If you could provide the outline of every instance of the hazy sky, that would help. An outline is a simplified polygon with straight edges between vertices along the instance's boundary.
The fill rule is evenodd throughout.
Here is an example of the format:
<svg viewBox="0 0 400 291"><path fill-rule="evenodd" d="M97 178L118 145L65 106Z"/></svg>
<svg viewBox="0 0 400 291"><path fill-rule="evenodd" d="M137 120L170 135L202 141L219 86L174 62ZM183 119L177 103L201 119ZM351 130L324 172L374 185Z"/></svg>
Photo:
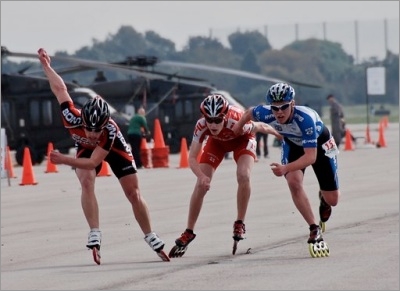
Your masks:
<svg viewBox="0 0 400 291"><path fill-rule="evenodd" d="M399 1L216 1L80 1L1 1L1 45L5 46L12 51L21 52L36 52L38 48L45 47L51 55L56 51L65 50L71 54L82 47L92 45L92 40L104 41L111 34L115 34L122 25L130 25L141 34L150 29L156 32L162 37L172 40L176 45L176 50L181 50L191 36L209 36L211 31L213 36L217 37L225 32L229 34L239 28L251 30L255 28L273 25L292 25L296 23L349 22L368 20L399 19ZM351 26L342 29L353 31ZM397 50L398 54L398 34L397 36Z"/></svg>

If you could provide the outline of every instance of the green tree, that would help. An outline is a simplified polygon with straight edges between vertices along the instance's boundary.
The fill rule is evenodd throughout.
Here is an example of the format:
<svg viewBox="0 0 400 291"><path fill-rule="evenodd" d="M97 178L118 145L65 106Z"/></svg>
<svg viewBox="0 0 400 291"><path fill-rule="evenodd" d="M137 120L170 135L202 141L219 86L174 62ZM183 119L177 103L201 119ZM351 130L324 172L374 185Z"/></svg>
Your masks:
<svg viewBox="0 0 400 291"><path fill-rule="evenodd" d="M216 39L205 37L197 36L199 37L190 37L188 43L188 45L189 46L185 47L184 51L188 50L192 51L200 48L213 50L218 49L222 49L224 48L221 42L220 42Z"/></svg>
<svg viewBox="0 0 400 291"><path fill-rule="evenodd" d="M241 63L240 69L246 71L254 73L260 73L261 70L256 57L252 49L248 49ZM245 93L251 91L253 87L257 86L260 82L258 81L246 78L247 79L241 79L243 80L238 79L238 84L240 81L240 87L237 89L240 89L240 93Z"/></svg>
<svg viewBox="0 0 400 291"><path fill-rule="evenodd" d="M262 35L259 31L251 31L249 32L236 32L228 36L228 40L230 44L232 51L237 54L241 56L245 56L245 55L249 49L252 49L255 54L257 55L267 50L271 50L271 46L269 43L268 39Z"/></svg>
<svg viewBox="0 0 400 291"><path fill-rule="evenodd" d="M399 55L396 55L388 51L385 59L382 64L386 67L386 95L388 99L388 102L392 104L399 104Z"/></svg>
<svg viewBox="0 0 400 291"><path fill-rule="evenodd" d="M167 39L161 37L160 35L153 31L146 31L145 36L145 37L147 48L146 50L148 54L155 55L159 58L165 58L168 56L176 53L175 46L175 44L171 41Z"/></svg>

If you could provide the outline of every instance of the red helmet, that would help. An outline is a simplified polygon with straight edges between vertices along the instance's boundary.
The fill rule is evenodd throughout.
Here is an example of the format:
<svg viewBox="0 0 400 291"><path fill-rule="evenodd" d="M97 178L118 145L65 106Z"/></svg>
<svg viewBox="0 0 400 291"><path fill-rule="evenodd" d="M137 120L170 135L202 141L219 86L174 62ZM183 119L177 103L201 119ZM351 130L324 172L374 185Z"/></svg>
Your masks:
<svg viewBox="0 0 400 291"><path fill-rule="evenodd" d="M213 118L222 116L226 114L229 108L229 104L227 100L220 94L211 94L204 99L200 106L201 113L206 117Z"/></svg>

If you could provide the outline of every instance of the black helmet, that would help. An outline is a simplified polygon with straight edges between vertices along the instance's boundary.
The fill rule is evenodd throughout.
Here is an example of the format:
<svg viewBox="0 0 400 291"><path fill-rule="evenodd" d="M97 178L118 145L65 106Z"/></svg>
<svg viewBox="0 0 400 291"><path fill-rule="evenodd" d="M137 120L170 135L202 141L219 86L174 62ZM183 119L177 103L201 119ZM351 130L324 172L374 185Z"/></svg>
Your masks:
<svg viewBox="0 0 400 291"><path fill-rule="evenodd" d="M90 130L99 130L106 126L109 120L110 116L110 112L107 103L99 96L97 96L92 99L86 102L81 110L81 114L84 127Z"/></svg>
<svg viewBox="0 0 400 291"><path fill-rule="evenodd" d="M220 94L211 94L204 99L200 106L201 113L206 117L212 118L217 117L219 117L223 115L228 111L229 105L228 101Z"/></svg>
<svg viewBox="0 0 400 291"><path fill-rule="evenodd" d="M270 104L274 102L283 102L281 101L289 102L293 100L295 96L295 92L293 88L289 85L285 83L278 83L272 86L271 86L267 93L266 98L267 103Z"/></svg>

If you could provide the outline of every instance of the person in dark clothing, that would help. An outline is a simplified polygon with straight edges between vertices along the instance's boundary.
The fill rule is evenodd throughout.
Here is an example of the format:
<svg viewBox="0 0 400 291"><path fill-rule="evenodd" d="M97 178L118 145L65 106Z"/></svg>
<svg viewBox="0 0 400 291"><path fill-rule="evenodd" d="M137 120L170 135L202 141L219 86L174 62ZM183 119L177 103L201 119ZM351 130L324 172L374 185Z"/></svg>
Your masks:
<svg viewBox="0 0 400 291"><path fill-rule="evenodd" d="M130 120L127 134L129 143L130 143L132 152L135 162L137 169L139 169L143 167L140 154L141 148L141 144L142 138L147 135L150 135L150 131L148 127L146 118L145 117L145 109L141 107L138 111Z"/></svg>
<svg viewBox="0 0 400 291"><path fill-rule="evenodd" d="M346 132L346 123L344 113L342 106L336 99L333 94L329 94L326 98L330 105L330 111L331 129L332 135L335 140L336 145L339 147L339 146L342 142L342 140L345 136ZM356 140L352 134L350 134L350 136L353 142L356 142Z"/></svg>
<svg viewBox="0 0 400 291"><path fill-rule="evenodd" d="M257 144L256 149L257 158L259 159L261 156L261 140L263 143L263 154L264 158L268 158L269 153L268 148L268 134L265 134L261 132L257 132L256 135L256 140Z"/></svg>

